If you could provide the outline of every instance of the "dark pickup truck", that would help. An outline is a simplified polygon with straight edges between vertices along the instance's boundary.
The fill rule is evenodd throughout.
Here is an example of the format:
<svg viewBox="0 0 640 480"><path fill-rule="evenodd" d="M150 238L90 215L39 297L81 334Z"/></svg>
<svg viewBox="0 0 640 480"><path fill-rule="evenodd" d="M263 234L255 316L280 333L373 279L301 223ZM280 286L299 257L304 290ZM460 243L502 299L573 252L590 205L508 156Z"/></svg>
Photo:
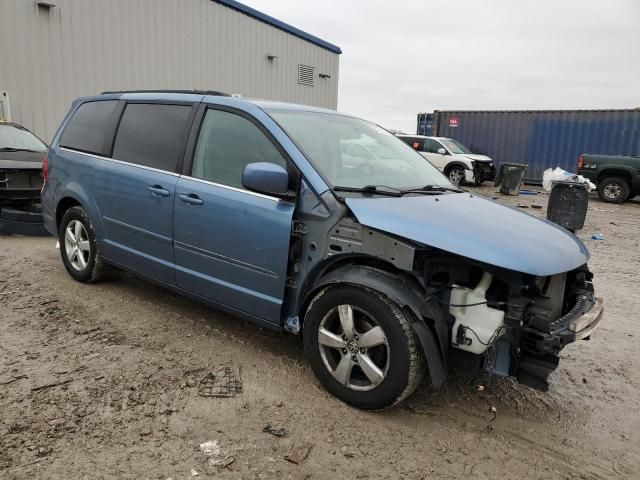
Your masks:
<svg viewBox="0 0 640 480"><path fill-rule="evenodd" d="M599 155L595 154L583 154L578 157L577 166L577 173L587 178L596 184L599 197L602 201L610 203L621 203L632 198L640 193L640 156Z"/></svg>

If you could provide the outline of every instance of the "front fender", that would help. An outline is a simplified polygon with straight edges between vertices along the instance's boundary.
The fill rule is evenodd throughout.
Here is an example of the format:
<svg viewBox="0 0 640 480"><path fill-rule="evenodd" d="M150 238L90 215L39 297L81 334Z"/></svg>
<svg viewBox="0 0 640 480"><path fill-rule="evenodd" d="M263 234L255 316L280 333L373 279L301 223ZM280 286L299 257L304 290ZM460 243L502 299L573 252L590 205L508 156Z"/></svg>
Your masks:
<svg viewBox="0 0 640 480"><path fill-rule="evenodd" d="M316 282L305 300L305 305L318 291L327 286L337 284L349 284L355 286L366 287L380 292L411 313L414 330L420 342L428 367L431 383L436 388L440 387L446 378L447 365L448 329L445 318L440 308L436 305L426 302L424 292L413 278L405 274L392 273L369 266L357 265L349 265L332 271L322 277Z"/></svg>

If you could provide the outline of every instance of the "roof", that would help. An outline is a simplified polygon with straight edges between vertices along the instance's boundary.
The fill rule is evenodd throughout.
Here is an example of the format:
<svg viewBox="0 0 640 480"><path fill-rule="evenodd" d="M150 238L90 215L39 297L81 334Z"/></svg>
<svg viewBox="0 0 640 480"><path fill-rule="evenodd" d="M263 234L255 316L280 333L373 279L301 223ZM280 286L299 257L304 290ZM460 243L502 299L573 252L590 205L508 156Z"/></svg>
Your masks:
<svg viewBox="0 0 640 480"><path fill-rule="evenodd" d="M295 36L332 52L336 54L342 54L341 48L306 32L250 7L234 0L211 0L220 4L256 19Z"/></svg>
<svg viewBox="0 0 640 480"><path fill-rule="evenodd" d="M75 102L83 103L89 101L118 99L128 101L156 101L160 100L169 101L176 101L197 102L206 101L205 97L220 97L220 101L228 105L233 105L250 104L262 109L298 111L332 114L348 117L359 118L355 116L334 110L301 104L284 102L275 100L268 100L239 97L234 97L227 94L216 91L188 90L139 90L105 91L97 95L76 98Z"/></svg>

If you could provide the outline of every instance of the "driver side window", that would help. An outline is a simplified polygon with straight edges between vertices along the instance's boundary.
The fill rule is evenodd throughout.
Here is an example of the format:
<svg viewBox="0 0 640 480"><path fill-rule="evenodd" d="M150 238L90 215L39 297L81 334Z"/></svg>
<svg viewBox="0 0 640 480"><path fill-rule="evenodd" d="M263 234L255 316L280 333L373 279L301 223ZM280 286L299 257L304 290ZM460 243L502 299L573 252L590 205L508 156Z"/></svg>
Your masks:
<svg viewBox="0 0 640 480"><path fill-rule="evenodd" d="M424 147L424 151L428 153L438 153L438 149L443 148L441 144L438 142L434 140L430 139L425 139Z"/></svg>
<svg viewBox="0 0 640 480"><path fill-rule="evenodd" d="M209 109L206 113L200 132L195 152L192 173L193 177L232 187L243 189L242 178L246 165L257 162L269 162L287 168L285 159L263 132L249 120L239 115L221 110Z"/></svg>

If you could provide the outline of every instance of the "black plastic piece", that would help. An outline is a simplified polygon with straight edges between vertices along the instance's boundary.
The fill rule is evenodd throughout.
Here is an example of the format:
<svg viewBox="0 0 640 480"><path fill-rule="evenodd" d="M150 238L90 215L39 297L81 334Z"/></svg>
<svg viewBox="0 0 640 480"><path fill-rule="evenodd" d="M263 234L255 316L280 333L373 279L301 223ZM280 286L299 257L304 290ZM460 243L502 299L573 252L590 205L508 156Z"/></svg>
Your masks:
<svg viewBox="0 0 640 480"><path fill-rule="evenodd" d="M107 91L101 92L101 95L114 94L124 94L147 93L160 93L183 94L207 95L209 96L222 96L229 97L230 95L226 93L212 90L120 90L116 91Z"/></svg>
<svg viewBox="0 0 640 480"><path fill-rule="evenodd" d="M554 182L553 186L549 199L547 213L547 219L569 230L573 231L581 229L584 227L588 206L588 197L587 184L571 182Z"/></svg>

